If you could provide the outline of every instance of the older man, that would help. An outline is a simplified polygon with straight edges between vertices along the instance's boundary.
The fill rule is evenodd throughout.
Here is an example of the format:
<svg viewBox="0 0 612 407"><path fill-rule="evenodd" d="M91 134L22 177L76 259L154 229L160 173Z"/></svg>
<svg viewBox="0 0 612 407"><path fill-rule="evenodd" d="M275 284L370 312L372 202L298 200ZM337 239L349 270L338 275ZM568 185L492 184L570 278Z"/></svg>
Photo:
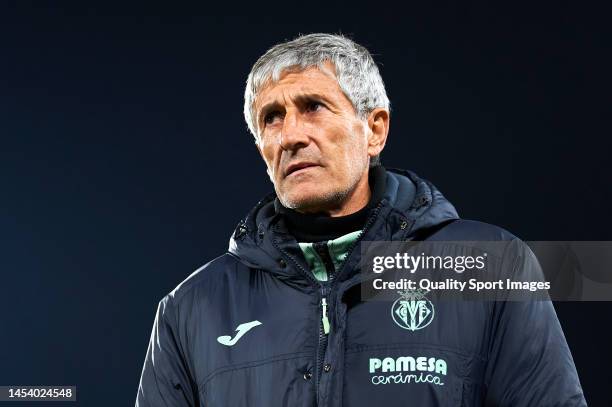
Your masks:
<svg viewBox="0 0 612 407"><path fill-rule="evenodd" d="M342 36L313 33L273 47L256 62L248 78L245 94L244 115L276 191L260 201L235 229L227 253L204 265L160 301L137 395L137 406L400 406L485 405L518 406L586 405L573 361L550 301L487 302L437 302L434 318L433 301L413 301L417 293L403 292L404 304L419 306L421 311L391 308L386 301L364 301L355 288L365 279L360 270L360 241L453 240L505 241L522 243L507 231L491 225L459 219L455 209L432 184L410 171L386 169L378 163L389 132L389 102L377 67L367 49ZM538 266L526 256L514 268L530 269ZM411 311L412 320L400 314Z"/></svg>

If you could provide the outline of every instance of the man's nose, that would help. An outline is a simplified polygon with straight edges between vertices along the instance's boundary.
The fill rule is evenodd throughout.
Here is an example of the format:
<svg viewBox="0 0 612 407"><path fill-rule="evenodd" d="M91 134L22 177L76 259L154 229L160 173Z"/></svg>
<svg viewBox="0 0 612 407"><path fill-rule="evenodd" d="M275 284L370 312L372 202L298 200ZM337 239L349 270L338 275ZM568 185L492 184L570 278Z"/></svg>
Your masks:
<svg viewBox="0 0 612 407"><path fill-rule="evenodd" d="M308 130L309 126L300 116L299 112L286 112L283 123L280 136L280 144L283 150L295 150L307 146L310 139Z"/></svg>

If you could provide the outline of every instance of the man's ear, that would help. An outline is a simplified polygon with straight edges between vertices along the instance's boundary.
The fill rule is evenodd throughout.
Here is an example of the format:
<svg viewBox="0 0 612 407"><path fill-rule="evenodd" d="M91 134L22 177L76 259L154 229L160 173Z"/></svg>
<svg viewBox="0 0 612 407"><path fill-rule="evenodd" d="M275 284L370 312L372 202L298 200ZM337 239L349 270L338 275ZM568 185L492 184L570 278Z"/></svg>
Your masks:
<svg viewBox="0 0 612 407"><path fill-rule="evenodd" d="M256 138L255 141L255 145L262 159L264 158L262 150L260 144L259 138ZM264 161L265 163L265 160Z"/></svg>
<svg viewBox="0 0 612 407"><path fill-rule="evenodd" d="M390 116L388 110L383 108L375 108L368 116L368 127L370 131L368 138L368 154L371 158L380 154L385 146L389 130L390 120Z"/></svg>
<svg viewBox="0 0 612 407"><path fill-rule="evenodd" d="M263 152L260 145L259 139L256 139L255 144L258 151L260 155L263 160L266 167L266 172L273 184L274 182L274 181L269 168L264 158Z"/></svg>

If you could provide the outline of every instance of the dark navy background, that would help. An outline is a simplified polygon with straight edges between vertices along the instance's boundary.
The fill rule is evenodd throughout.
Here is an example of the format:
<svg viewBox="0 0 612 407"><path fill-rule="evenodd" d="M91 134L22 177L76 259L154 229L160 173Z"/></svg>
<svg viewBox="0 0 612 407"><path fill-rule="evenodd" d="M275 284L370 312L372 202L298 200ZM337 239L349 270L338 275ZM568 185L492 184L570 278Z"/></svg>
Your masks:
<svg viewBox="0 0 612 407"><path fill-rule="evenodd" d="M501 225L525 240L611 240L610 75L612 68L603 10L556 4L525 9L486 8L467 5L424 10L364 10L360 15L325 17L317 3L310 14L286 10L285 17L205 17L205 7L129 9L3 5L0 11L0 304L0 385L75 384L80 406L132 405L134 401L157 302L198 266L223 253L235 224L272 187L242 117L243 85L252 64L270 45L303 32L346 32L376 54L392 105L391 137L381 159L386 166L409 168L435 183L464 217ZM608 369L612 364L611 303L556 303L589 403L597 407L611 404ZM266 4L264 10L286 6Z"/></svg>

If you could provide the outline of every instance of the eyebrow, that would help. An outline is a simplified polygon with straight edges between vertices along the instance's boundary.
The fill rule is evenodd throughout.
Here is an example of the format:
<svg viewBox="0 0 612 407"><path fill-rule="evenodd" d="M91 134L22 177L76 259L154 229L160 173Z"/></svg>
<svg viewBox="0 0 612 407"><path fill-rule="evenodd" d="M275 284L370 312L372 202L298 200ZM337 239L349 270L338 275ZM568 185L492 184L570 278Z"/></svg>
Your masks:
<svg viewBox="0 0 612 407"><path fill-rule="evenodd" d="M258 123L261 123L264 119L267 114L273 111L280 110L281 110L282 106L281 105L278 101L275 101L268 103L262 107L258 116Z"/></svg>
<svg viewBox="0 0 612 407"><path fill-rule="evenodd" d="M315 100L320 100L326 102L324 103L335 105L330 99L318 93L305 93L297 96L293 99L299 104L303 104L310 101ZM273 111L282 110L282 106L281 103L275 100L266 104L262 107L258 116L258 122L261 123L267 114Z"/></svg>

